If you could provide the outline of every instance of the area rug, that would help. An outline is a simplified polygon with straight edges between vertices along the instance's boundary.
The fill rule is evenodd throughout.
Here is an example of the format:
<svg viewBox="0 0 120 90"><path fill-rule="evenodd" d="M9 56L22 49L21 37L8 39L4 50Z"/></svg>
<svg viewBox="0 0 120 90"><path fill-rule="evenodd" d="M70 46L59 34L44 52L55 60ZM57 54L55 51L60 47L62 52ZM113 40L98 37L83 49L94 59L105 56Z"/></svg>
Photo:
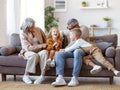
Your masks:
<svg viewBox="0 0 120 90"><path fill-rule="evenodd" d="M64 86L60 87L54 87L49 84L45 84L33 85L35 84L28 85L22 82L8 81L6 82L0 82L0 90L120 90L120 85L111 85L107 84L109 85L97 84L80 84L79 86L73 87Z"/></svg>
<svg viewBox="0 0 120 90"><path fill-rule="evenodd" d="M79 79L80 85L75 87L61 86L63 87L55 87L51 86L51 82L52 84L53 80L54 82L56 77L46 77L45 82L44 80L43 84L36 85L32 84L28 85L24 83L23 84L22 77L23 76L17 76L17 80L15 81L13 80L13 76L8 76L7 79L8 80L4 82L0 81L0 90L120 90L120 79L119 77L117 78L114 77L114 81L112 85L109 84L109 79L107 78L94 78L80 77ZM71 77L66 77L65 79L67 83L70 81ZM32 81L33 81L39 77L31 77Z"/></svg>

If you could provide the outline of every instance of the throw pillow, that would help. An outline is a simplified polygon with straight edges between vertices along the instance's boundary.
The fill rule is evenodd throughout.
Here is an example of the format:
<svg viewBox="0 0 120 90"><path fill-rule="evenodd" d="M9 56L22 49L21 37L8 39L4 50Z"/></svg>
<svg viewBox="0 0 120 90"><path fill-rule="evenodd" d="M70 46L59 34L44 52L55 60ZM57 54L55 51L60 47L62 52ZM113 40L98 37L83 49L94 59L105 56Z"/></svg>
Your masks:
<svg viewBox="0 0 120 90"><path fill-rule="evenodd" d="M1 47L0 51L1 55L6 56L12 54L16 52L16 47L12 45L7 45L9 46L5 46Z"/></svg>
<svg viewBox="0 0 120 90"><path fill-rule="evenodd" d="M13 33L10 38L10 44L16 47L18 53L19 51L20 53L21 48L22 50L21 43L20 39L19 34Z"/></svg>
<svg viewBox="0 0 120 90"><path fill-rule="evenodd" d="M102 40L96 40L95 42L99 49L100 48L101 49L103 53L104 53L107 48L111 46L112 46L113 43L109 42L106 42Z"/></svg>
<svg viewBox="0 0 120 90"><path fill-rule="evenodd" d="M115 56L115 49L112 45L112 47L108 47L105 52L105 54L106 56L111 58Z"/></svg>

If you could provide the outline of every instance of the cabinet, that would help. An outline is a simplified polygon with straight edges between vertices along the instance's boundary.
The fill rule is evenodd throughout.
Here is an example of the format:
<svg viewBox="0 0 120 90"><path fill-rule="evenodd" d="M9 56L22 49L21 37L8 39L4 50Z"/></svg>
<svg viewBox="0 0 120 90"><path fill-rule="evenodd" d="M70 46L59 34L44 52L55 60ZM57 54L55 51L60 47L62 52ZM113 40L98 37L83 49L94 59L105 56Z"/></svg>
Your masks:
<svg viewBox="0 0 120 90"><path fill-rule="evenodd" d="M107 31L106 35L107 33L108 35L112 33L111 32L112 27L90 27L90 36L94 36L94 31L99 29L103 30L104 29L108 30Z"/></svg>

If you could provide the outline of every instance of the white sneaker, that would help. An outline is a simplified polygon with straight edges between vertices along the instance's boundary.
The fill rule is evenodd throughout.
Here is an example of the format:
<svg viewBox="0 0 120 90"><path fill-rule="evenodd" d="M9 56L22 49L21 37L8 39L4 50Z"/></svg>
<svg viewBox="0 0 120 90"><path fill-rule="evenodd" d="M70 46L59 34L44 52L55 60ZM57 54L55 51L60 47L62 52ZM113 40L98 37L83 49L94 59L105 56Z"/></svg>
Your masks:
<svg viewBox="0 0 120 90"><path fill-rule="evenodd" d="M114 72L115 75L120 77L120 71L116 70Z"/></svg>
<svg viewBox="0 0 120 90"><path fill-rule="evenodd" d="M57 77L55 82L54 82L50 85L55 86L62 86L66 85L66 80L65 82L64 78Z"/></svg>
<svg viewBox="0 0 120 90"><path fill-rule="evenodd" d="M26 84L31 84L32 82L28 75L24 75L22 79Z"/></svg>
<svg viewBox="0 0 120 90"><path fill-rule="evenodd" d="M50 64L50 67L55 67L55 60L53 59Z"/></svg>
<svg viewBox="0 0 120 90"><path fill-rule="evenodd" d="M34 84L41 84L44 80L44 76L39 76L34 82Z"/></svg>
<svg viewBox="0 0 120 90"><path fill-rule="evenodd" d="M46 63L49 67L52 60L50 59L49 58L46 62Z"/></svg>
<svg viewBox="0 0 120 90"><path fill-rule="evenodd" d="M79 82L77 78L76 77L72 77L70 83L69 81L68 86L72 86L71 87L79 85Z"/></svg>
<svg viewBox="0 0 120 90"><path fill-rule="evenodd" d="M95 65L91 71L90 72L91 74L95 74L101 71L102 69L102 67L98 65Z"/></svg>
<svg viewBox="0 0 120 90"><path fill-rule="evenodd" d="M49 58L46 63L49 67L52 60Z"/></svg>

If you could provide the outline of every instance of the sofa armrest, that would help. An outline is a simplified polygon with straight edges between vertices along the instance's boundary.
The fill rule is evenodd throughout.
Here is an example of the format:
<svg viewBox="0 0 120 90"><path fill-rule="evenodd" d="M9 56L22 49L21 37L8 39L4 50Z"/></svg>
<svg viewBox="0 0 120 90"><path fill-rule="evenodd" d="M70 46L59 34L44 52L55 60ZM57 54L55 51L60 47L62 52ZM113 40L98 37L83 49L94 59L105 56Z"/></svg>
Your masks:
<svg viewBox="0 0 120 90"><path fill-rule="evenodd" d="M116 49L115 62L115 66L117 70L120 70L120 47L119 45Z"/></svg>
<svg viewBox="0 0 120 90"><path fill-rule="evenodd" d="M16 53L17 50L15 46L11 45L7 45L0 48L0 54L4 56L10 55L14 53Z"/></svg>

